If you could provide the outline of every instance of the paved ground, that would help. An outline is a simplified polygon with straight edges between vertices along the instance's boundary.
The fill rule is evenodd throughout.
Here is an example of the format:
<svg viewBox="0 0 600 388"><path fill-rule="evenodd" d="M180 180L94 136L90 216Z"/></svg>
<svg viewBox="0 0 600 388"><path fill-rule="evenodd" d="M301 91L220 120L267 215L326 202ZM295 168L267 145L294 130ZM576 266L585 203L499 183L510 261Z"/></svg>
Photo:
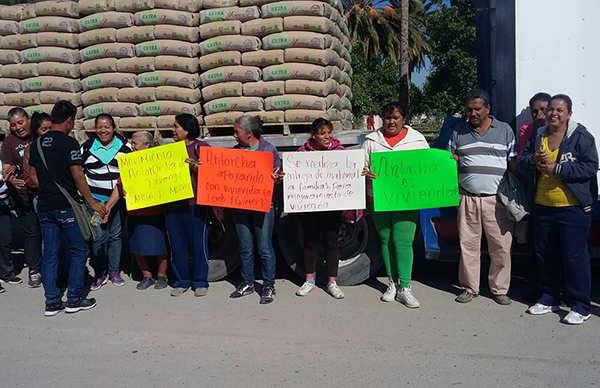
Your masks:
<svg viewBox="0 0 600 388"><path fill-rule="evenodd" d="M334 300L320 290L304 298L294 297L297 278L282 269L277 284L277 299L272 305L260 306L256 294L237 300L228 299L236 277L212 284L208 297L196 298L190 292L179 298L170 297L167 290L138 292L132 280L123 289L110 285L92 294L99 302L94 310L73 315L60 314L52 318L44 318L42 290L32 290L23 285L6 287L8 291L0 296L0 387L12 387L279 387L324 386L333 387L584 387L600 385L600 336L599 297L595 293L594 317L580 327L565 326L558 321L566 312L539 317L525 315L526 303L518 301L507 307L499 306L484 295L468 305L454 303L456 264L428 263L416 269L414 290L423 307L410 311L397 303L386 304L379 301L384 278L374 279L363 285L345 288L346 300ZM517 266L514 271L512 295L521 300L531 289L525 278L532 274L529 266Z"/></svg>

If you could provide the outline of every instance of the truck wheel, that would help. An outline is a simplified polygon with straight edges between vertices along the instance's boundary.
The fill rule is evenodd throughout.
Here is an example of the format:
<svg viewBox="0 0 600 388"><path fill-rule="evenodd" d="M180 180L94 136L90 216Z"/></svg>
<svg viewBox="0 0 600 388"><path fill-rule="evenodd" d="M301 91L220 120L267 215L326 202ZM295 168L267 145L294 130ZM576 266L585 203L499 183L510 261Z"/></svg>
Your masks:
<svg viewBox="0 0 600 388"><path fill-rule="evenodd" d="M225 213L224 228L211 211L209 213L209 234L208 238L209 250L209 282L216 281L222 279L235 270L240 265L239 256L239 247L234 224L232 218L228 212Z"/></svg>
<svg viewBox="0 0 600 388"><path fill-rule="evenodd" d="M379 240L370 217L364 217L354 224L342 223L339 234L340 263L339 265L337 281L340 286L349 286L358 284L373 276L381 267L383 263L381 257ZM295 273L304 278L305 274L303 261L304 241L302 227L296 215L286 215L279 220L277 237L280 249L287 263ZM317 275L319 281L326 280L326 269L323 250L321 246L318 253L319 257L317 264Z"/></svg>

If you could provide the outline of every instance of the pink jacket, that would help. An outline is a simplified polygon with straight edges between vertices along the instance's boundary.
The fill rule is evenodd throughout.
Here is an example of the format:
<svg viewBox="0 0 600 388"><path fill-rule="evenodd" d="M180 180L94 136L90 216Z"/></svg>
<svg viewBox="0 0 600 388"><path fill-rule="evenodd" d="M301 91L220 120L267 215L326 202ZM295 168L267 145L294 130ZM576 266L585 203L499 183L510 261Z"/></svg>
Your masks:
<svg viewBox="0 0 600 388"><path fill-rule="evenodd" d="M305 142L303 146L301 146L298 150L298 152L303 152L316 151L313 146L313 139L311 138ZM333 138L331 143L328 149L328 151L335 150L342 150L346 149L344 147L338 139Z"/></svg>

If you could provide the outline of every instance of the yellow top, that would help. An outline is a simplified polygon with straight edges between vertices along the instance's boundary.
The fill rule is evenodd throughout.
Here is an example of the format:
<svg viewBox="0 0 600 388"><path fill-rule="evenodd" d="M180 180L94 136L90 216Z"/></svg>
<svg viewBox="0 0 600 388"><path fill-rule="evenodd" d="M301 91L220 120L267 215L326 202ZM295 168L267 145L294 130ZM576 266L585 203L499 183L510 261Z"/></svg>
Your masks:
<svg viewBox="0 0 600 388"><path fill-rule="evenodd" d="M567 187L564 184L558 176L553 174L550 175L542 173L538 181L535 196L535 203L541 205L551 207L556 207L577 206L578 202ZM544 137L542 144L542 149L548 153L550 163L555 163L558 155L558 149L551 151L549 150L547 137Z"/></svg>

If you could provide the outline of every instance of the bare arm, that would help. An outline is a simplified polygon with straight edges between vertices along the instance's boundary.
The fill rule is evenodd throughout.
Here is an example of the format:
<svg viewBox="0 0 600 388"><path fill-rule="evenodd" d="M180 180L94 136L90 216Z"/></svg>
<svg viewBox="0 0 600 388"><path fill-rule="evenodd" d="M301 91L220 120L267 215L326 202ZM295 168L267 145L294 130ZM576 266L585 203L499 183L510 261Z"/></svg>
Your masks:
<svg viewBox="0 0 600 388"><path fill-rule="evenodd" d="M85 200L95 212L99 213L101 217L105 216L107 212L105 206L93 200L90 189L85 179L82 167L79 165L70 166L70 171L76 186L76 187L81 194Z"/></svg>

